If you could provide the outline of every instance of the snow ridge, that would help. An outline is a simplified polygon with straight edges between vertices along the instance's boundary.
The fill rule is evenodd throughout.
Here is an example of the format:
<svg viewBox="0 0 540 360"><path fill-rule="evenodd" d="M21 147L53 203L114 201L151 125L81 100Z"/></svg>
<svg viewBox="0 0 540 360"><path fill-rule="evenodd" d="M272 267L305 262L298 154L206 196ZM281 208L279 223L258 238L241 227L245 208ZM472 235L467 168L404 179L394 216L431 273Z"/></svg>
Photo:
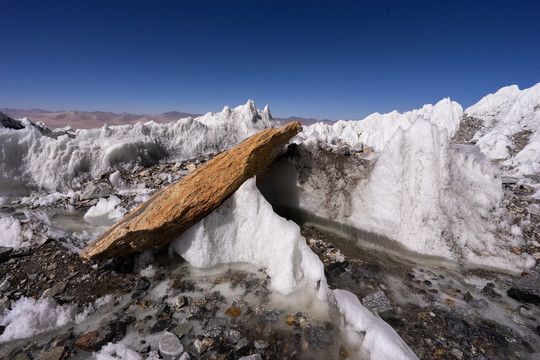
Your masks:
<svg viewBox="0 0 540 360"><path fill-rule="evenodd" d="M484 154L493 160L506 159L503 165L514 167L515 175L522 175L540 172L540 82L530 88L521 90L515 85L504 87L493 94L487 95L478 102L465 110L467 115L483 120L485 129L477 133L474 138ZM530 132L528 144L523 149L512 157L509 150L515 149L516 146L512 138L515 135L526 131Z"/></svg>
<svg viewBox="0 0 540 360"><path fill-rule="evenodd" d="M278 124L273 120L267 107L263 110L257 110L252 100L234 109L226 107L218 114L209 113L197 118L185 118L169 124L158 124L154 122L138 123L134 125L104 126L100 129L76 130L71 137L67 134L56 137L43 135L27 118L20 121L26 128L17 130L0 127L0 191L9 192L17 188L16 183L23 183L28 186L42 188L48 191L61 190L78 187L82 179L99 176L117 166L151 165L163 159L170 161L180 161L213 152L220 152L236 145L247 137L263 129L274 127Z"/></svg>

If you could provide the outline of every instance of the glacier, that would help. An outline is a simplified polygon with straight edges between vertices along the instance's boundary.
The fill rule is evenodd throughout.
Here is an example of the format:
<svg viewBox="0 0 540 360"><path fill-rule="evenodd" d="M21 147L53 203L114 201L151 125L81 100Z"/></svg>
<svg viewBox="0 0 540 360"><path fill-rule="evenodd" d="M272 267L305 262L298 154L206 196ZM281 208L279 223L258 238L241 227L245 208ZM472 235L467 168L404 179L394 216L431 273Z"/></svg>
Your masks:
<svg viewBox="0 0 540 360"><path fill-rule="evenodd" d="M539 84L523 91L512 85L489 95L464 111L459 103L447 99L404 113L373 114L360 121L341 120L331 125L318 123L304 128L258 186L253 178L248 181L228 200L172 243L171 248L195 267L208 268L221 264L245 262L266 268L274 291L292 296L303 289L315 291L318 300L339 310L344 328L359 339L361 355L372 359L417 358L392 328L362 305L356 296L343 290L329 288L321 261L308 247L296 224L276 214L279 206L306 212L318 218L378 235L410 252L448 260L461 266L492 268L514 272L528 269L536 262L528 255L510 251L522 241L520 229L513 225L502 204L504 198L501 177L505 173L519 177L540 171L540 88ZM200 155L224 151L256 132L279 125L272 118L268 107L259 111L251 100L244 105L168 124L151 122L73 131L68 128L49 134L41 125L22 118L20 129L0 127L0 208L13 201L19 205L48 206L67 196L72 204L80 196L85 181L104 178L112 183L116 195L100 199L85 213L85 220L97 227L109 224L123 217L127 211L119 206L119 197L137 190L126 186L119 169L134 171L159 162L179 162ZM36 233L59 238L45 216L28 212L26 222L7 214L0 214L0 246L27 247L36 242ZM455 144L450 140L458 131L463 113L481 120L484 127L473 136L476 146ZM371 152L339 159L331 153L342 146L357 149L371 148ZM528 143L516 154L513 136L528 133ZM63 325L46 320L44 328ZM38 199L23 197L33 193L42 194ZM23 307L44 304L28 302L17 306ZM4 324L13 322L11 318L0 316ZM65 321L73 321L73 315L69 313ZM502 160L500 168L492 161ZM385 239L379 246L388 246Z"/></svg>

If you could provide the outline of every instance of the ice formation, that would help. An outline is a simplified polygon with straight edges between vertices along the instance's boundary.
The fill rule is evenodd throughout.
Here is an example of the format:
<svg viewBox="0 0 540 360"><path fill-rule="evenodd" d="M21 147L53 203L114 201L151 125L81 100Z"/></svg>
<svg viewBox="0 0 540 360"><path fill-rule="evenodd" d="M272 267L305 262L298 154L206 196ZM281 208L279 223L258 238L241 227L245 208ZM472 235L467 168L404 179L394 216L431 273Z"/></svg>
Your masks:
<svg viewBox="0 0 540 360"><path fill-rule="evenodd" d="M243 184L232 197L198 223L191 227L172 243L173 248L192 265L198 267L211 267L219 264L235 262L244 262L266 267L268 275L273 279L272 288L286 295L303 286L315 287L324 275L323 267L317 256L308 248L300 234L298 225L276 215L271 206L258 191L254 179L250 179Z"/></svg>
<svg viewBox="0 0 540 360"><path fill-rule="evenodd" d="M205 218L185 232L172 242L171 247L195 267L211 267L224 263L245 262L265 267L271 279L271 288L285 295L306 288L317 290L319 299L336 305L342 314L348 330L366 335L360 347L361 353L371 359L417 359L414 354L392 328L362 306L357 297L343 290L330 290L325 279L323 265L316 255L309 249L296 224L278 216L259 191L253 178L242 185L235 194Z"/></svg>
<svg viewBox="0 0 540 360"><path fill-rule="evenodd" d="M118 197L113 195L107 198L100 198L97 203L88 210L84 216L85 220L92 225L99 226L109 226L122 219L126 213L125 209L118 205L122 202Z"/></svg>
<svg viewBox="0 0 540 360"><path fill-rule="evenodd" d="M477 140L477 146L491 159L509 159L503 164L515 167L516 174L527 174L540 172L540 83L528 89L520 90L516 85L504 87L495 93L487 95L474 105L466 109L465 113L473 117L483 120L484 129L476 134L474 139ZM514 149L515 145L512 137L524 131L530 131L531 133L527 146L510 158L509 149Z"/></svg>
<svg viewBox="0 0 540 360"><path fill-rule="evenodd" d="M15 188L24 191L18 184L22 183L29 187L38 187L50 191L76 187L81 179L99 176L116 166L140 164L144 166L155 163L165 158L169 161L180 161L212 152L219 152L234 146L247 137L263 129L275 126L268 109L257 110L253 102L249 101L244 105L232 109L225 107L222 112L215 114L209 113L201 117L181 119L174 123L162 124L151 122L109 127L105 125L101 129L78 130L71 134L66 134L55 137L45 135L27 119L20 121L26 128L18 130L0 127L0 192L14 192Z"/></svg>
<svg viewBox="0 0 540 360"><path fill-rule="evenodd" d="M509 249L519 245L519 237L511 233L500 204L504 197L498 171L475 146L451 145L448 140L456 132L461 110L458 104L444 100L432 107L427 105L421 110L405 113L400 117L395 113L372 116L358 122L343 122L332 126L317 124L306 129L306 135L297 137L317 157L316 143L320 141L333 143L363 141L368 145L380 150L373 158L370 166L356 168L351 160L346 166L331 163L311 169L306 176L295 172L316 162L302 159L277 180L296 179L292 193L278 197L280 205L306 211L326 219L387 237L417 253L441 257L464 264L484 265L514 271L532 266L535 261L527 255L517 256ZM352 129L364 131L351 139ZM386 128L387 122L392 120L400 123ZM367 125L358 125L367 120Z"/></svg>
<svg viewBox="0 0 540 360"><path fill-rule="evenodd" d="M386 114L374 113L359 121L349 121L341 120L332 125L318 123L305 127L303 132L296 137L296 142L303 142L308 144L323 141L329 144L336 144L341 142L354 146L360 143L373 148L378 151L382 150L391 137L400 129L405 130L409 128L417 119L424 119L434 124L441 130L446 130L451 137L457 131L462 113L462 107L457 103L446 98L434 105L428 104L420 109L402 113L396 111Z"/></svg>

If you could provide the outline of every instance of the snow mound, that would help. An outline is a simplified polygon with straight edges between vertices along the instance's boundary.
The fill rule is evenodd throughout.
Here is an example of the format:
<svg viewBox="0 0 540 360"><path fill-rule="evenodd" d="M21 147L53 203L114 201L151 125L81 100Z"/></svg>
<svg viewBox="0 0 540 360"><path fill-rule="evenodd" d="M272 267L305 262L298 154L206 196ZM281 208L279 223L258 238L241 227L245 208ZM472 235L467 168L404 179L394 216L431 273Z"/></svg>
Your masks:
<svg viewBox="0 0 540 360"><path fill-rule="evenodd" d="M143 166L154 164L165 158L169 161L181 161L212 152L220 152L236 145L247 137L263 129L276 126L267 107L263 110L257 110L253 102L249 101L244 105L232 109L225 107L223 111L216 114L209 113L201 117L181 119L174 123L162 124L151 122L109 127L105 125L101 129L78 130L73 133L54 136L46 136L35 126L28 126L29 121L20 121L25 127L19 130L0 127L0 190L10 189L12 184L17 182L51 191L77 187L83 179L99 176L115 167L139 164Z"/></svg>
<svg viewBox="0 0 540 360"><path fill-rule="evenodd" d="M4 309L4 316L0 315L0 325L5 326L4 332L0 337L0 344L15 339L26 338L61 327L76 321L77 305L58 305L53 299L48 298L37 300L30 298L23 297L12 304L12 310Z"/></svg>
<svg viewBox="0 0 540 360"><path fill-rule="evenodd" d="M303 288L318 290L318 299L335 305L342 315L348 331L364 338L359 350L369 359L418 359L394 330L378 317L362 306L357 297L349 292L341 290L330 290L324 276L324 268L317 256L309 249L296 224L278 216L256 187L255 177L244 183L228 200L202 220L190 228L171 243L171 248L196 267L211 267L221 263L245 262L266 268L271 278L271 288L283 294L289 294Z"/></svg>
<svg viewBox="0 0 540 360"><path fill-rule="evenodd" d="M347 143L350 147L362 143L378 151L382 150L391 137L400 129L405 131L418 119L424 119L434 124L441 130L446 130L451 137L457 131L462 114L462 108L458 103L446 98L434 105L428 104L419 109L403 113L395 111L386 114L374 113L362 120L357 121L351 120L347 121L341 120L331 125L320 123L305 127L303 132L295 138L298 143L302 142L308 144L323 141L329 144Z"/></svg>
<svg viewBox="0 0 540 360"><path fill-rule="evenodd" d="M508 159L502 164L514 167L517 174L540 173L540 83L528 89L521 90L515 85L504 87L493 94L487 95L478 102L465 110L467 115L483 120L484 129L477 133L474 138L482 151L491 159ZM511 157L510 150L517 148L512 136L525 131L531 132L528 143L521 151Z"/></svg>

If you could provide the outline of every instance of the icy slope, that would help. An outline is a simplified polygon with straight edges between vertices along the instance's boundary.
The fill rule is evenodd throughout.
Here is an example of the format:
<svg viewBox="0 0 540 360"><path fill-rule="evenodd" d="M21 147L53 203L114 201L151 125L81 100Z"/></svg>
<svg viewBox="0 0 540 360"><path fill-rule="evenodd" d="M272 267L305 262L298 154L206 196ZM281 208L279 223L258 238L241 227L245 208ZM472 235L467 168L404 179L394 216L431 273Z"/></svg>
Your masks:
<svg viewBox="0 0 540 360"><path fill-rule="evenodd" d="M315 254L309 249L296 224L278 216L257 189L254 177L242 185L235 194L205 218L174 240L171 247L195 267L210 267L223 263L245 262L264 267L271 278L271 288L285 295L306 288L318 291L318 299L335 305L342 315L348 331L364 336L360 349L362 358L377 359L417 359L414 354L392 328L377 316L362 306L357 297L349 292L341 290L330 290L325 279L323 265Z"/></svg>
<svg viewBox="0 0 540 360"><path fill-rule="evenodd" d="M540 83L528 89L521 90L515 85L502 88L494 94L487 95L474 105L466 109L465 114L483 120L485 128L476 134L474 139L477 140L477 146L491 159L508 159L502 164L514 167L517 174L527 174L540 172ZM523 149L513 156L509 150L515 149L516 145L513 137L518 134L527 136L526 131L530 132L528 143Z"/></svg>
<svg viewBox="0 0 540 360"><path fill-rule="evenodd" d="M105 126L99 129L77 130L72 137L67 134L56 137L46 136L26 119L20 121L26 128L18 130L0 127L0 191L13 191L18 182L33 187L39 187L49 191L76 187L82 178L97 177L117 166L151 165L165 158L169 161L179 161L212 152L220 152L234 146L247 137L263 129L276 126L267 107L263 111L257 110L251 100L244 105L232 109L225 107L222 112L215 114L209 113L196 119L188 118L179 120L175 123L159 124L152 122L109 127Z"/></svg>
<svg viewBox="0 0 540 360"><path fill-rule="evenodd" d="M398 129L406 130L418 119L424 119L434 124L441 130L446 130L449 135L453 137L459 126L459 122L462 115L462 109L460 105L446 98L434 105L428 104L420 109L409 111L402 114L396 111L385 114L374 113L362 120L358 121L351 120L347 121L341 120L332 125L318 123L304 128L303 132L297 136L297 142L312 143L319 141L323 141L329 144L336 144L343 142L351 146L361 143L378 151L382 150L389 140Z"/></svg>

